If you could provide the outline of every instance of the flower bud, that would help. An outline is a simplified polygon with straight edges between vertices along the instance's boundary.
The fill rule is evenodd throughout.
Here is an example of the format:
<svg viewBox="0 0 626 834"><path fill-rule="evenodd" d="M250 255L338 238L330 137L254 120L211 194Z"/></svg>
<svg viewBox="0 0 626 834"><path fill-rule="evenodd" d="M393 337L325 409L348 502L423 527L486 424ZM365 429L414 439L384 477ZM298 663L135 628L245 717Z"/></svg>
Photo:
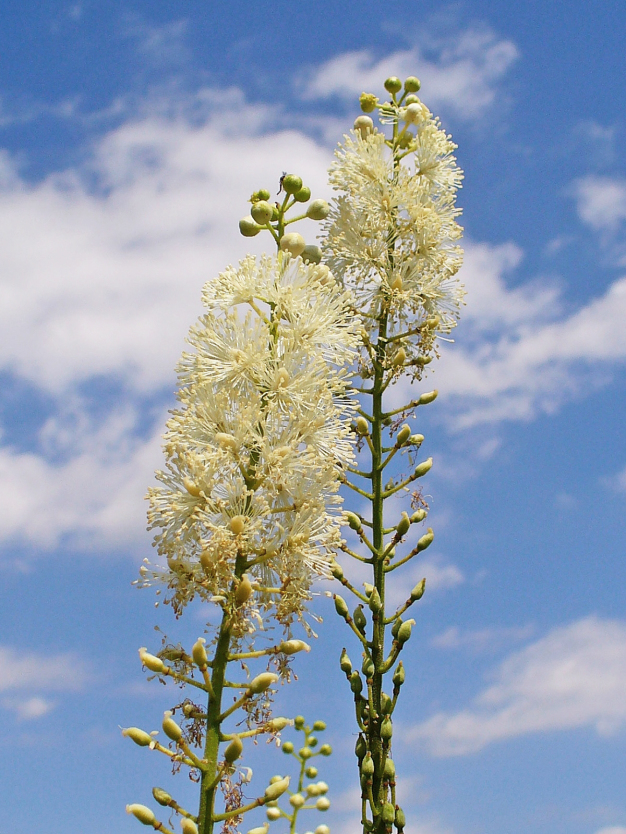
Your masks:
<svg viewBox="0 0 626 834"><path fill-rule="evenodd" d="M261 231L261 227L256 223L251 215L243 217L239 222L239 229L241 234L246 237L254 237Z"/></svg>
<svg viewBox="0 0 626 834"><path fill-rule="evenodd" d="M361 109L364 113L369 113L374 111L378 102L378 97L373 94L363 92L359 98Z"/></svg>
<svg viewBox="0 0 626 834"><path fill-rule="evenodd" d="M208 658L205 647L206 641L204 638L199 638L194 644L192 648L192 656L195 663L201 671L207 669L208 665Z"/></svg>
<svg viewBox="0 0 626 834"><path fill-rule="evenodd" d="M251 583L248 575L244 574L239 582L235 591L235 601L237 605L241 605L249 599L253 591Z"/></svg>
<svg viewBox="0 0 626 834"><path fill-rule="evenodd" d="M362 633L365 631L366 625L367 623L365 615L363 611L362 605L359 604L355 609L353 613L353 619L356 626Z"/></svg>
<svg viewBox="0 0 626 834"><path fill-rule="evenodd" d="M302 186L299 191L294 194L294 198L296 202L300 202L304 203L308 201L311 196L311 189L305 186Z"/></svg>
<svg viewBox="0 0 626 834"><path fill-rule="evenodd" d="M288 741L287 741L282 744L281 750L282 748L283 753L287 754L291 754L294 750L294 746L292 742Z"/></svg>
<svg viewBox="0 0 626 834"><path fill-rule="evenodd" d="M404 348L400 347L398 351L395 354L392 361L392 367L399 367L403 366L406 361L407 356Z"/></svg>
<svg viewBox="0 0 626 834"><path fill-rule="evenodd" d="M419 600L423 596L425 589L426 579L424 578L412 589L410 596L411 601L415 602Z"/></svg>
<svg viewBox="0 0 626 834"><path fill-rule="evenodd" d="M330 571L332 576L336 579L341 580L344 575L343 569L339 563L333 562L330 567Z"/></svg>
<svg viewBox="0 0 626 834"><path fill-rule="evenodd" d="M251 209L251 216L256 223L263 226L271 221L274 207L268 202L263 200L254 204Z"/></svg>
<svg viewBox="0 0 626 834"><path fill-rule="evenodd" d="M266 809L266 815L268 820L273 821L280 819L281 815L280 809L276 807L271 807Z"/></svg>
<svg viewBox="0 0 626 834"><path fill-rule="evenodd" d="M260 189L253 194L250 201L253 203L260 201L268 201L271 195L269 191L265 189Z"/></svg>
<svg viewBox="0 0 626 834"><path fill-rule="evenodd" d="M392 722L389 716L385 716L381 724L380 731L380 737L385 741L389 741L392 737L393 733L393 729Z"/></svg>
<svg viewBox="0 0 626 834"><path fill-rule="evenodd" d="M345 619L349 616L349 610L347 605L344 599L338 594L334 594L334 598L335 606L337 613Z"/></svg>
<svg viewBox="0 0 626 834"><path fill-rule="evenodd" d="M344 517L352 530L359 531L362 526L361 519L353 512L348 511L344 513Z"/></svg>
<svg viewBox="0 0 626 834"><path fill-rule="evenodd" d="M269 827L269 823L264 823L263 825L249 830L246 834L267 834Z"/></svg>
<svg viewBox="0 0 626 834"><path fill-rule="evenodd" d="M390 758L386 758L384 768L383 775L384 781L390 781L394 779L396 771L394 761Z"/></svg>
<svg viewBox="0 0 626 834"><path fill-rule="evenodd" d="M369 597L368 605L370 609L373 613L377 613L381 610L383 606L381 598L378 589L374 587Z"/></svg>
<svg viewBox="0 0 626 834"><path fill-rule="evenodd" d="M296 257L302 254L306 246L306 243L303 237L297 232L284 234L280 241L280 249L289 253Z"/></svg>
<svg viewBox="0 0 626 834"><path fill-rule="evenodd" d="M314 832L314 834L330 834L330 828L326 825L322 824L322 825L317 826Z"/></svg>
<svg viewBox="0 0 626 834"><path fill-rule="evenodd" d="M420 552L428 548L434 539L434 533L432 528L428 528L428 531L418 540L417 547L417 551Z"/></svg>
<svg viewBox="0 0 626 834"><path fill-rule="evenodd" d="M418 92L421 86L421 82L417 77L413 76L409 76L404 83L404 89L409 93L413 93Z"/></svg>
<svg viewBox="0 0 626 834"><path fill-rule="evenodd" d="M304 772L308 780L309 779L314 779L317 775L317 768L310 764Z"/></svg>
<svg viewBox="0 0 626 834"><path fill-rule="evenodd" d="M268 727L273 731L278 732L284 729L285 727L293 725L293 721L291 719L284 717L277 717L269 720L268 723Z"/></svg>
<svg viewBox="0 0 626 834"><path fill-rule="evenodd" d="M402 662L400 662L393 674L392 680L395 687L399 687L402 686L405 680L405 670Z"/></svg>
<svg viewBox="0 0 626 834"><path fill-rule="evenodd" d="M427 515L427 511L423 508L421 508L411 515L410 519L412 524L419 523L425 519Z"/></svg>
<svg viewBox="0 0 626 834"><path fill-rule="evenodd" d="M301 715L299 715L295 717L294 722L295 729L300 731L304 728L305 724L305 718Z"/></svg>
<svg viewBox="0 0 626 834"><path fill-rule="evenodd" d="M424 440L424 436L421 434L413 434L409 439L409 443L412 445L418 446L422 444Z"/></svg>
<svg viewBox="0 0 626 834"><path fill-rule="evenodd" d="M139 821L145 825L151 825L157 821L155 815L148 807L141 804L130 804L126 806L126 812L135 816Z"/></svg>
<svg viewBox="0 0 626 834"><path fill-rule="evenodd" d="M359 735L355 744L355 754L361 761L365 756L367 752L367 745L365 740L363 736Z"/></svg>
<svg viewBox="0 0 626 834"><path fill-rule="evenodd" d="M302 651L309 652L311 648L306 642L298 639L291 639L283 642L279 645L278 650L280 652L287 655L292 655Z"/></svg>
<svg viewBox="0 0 626 834"><path fill-rule="evenodd" d="M331 755L332 753L332 749L331 745L327 744L325 744L320 747L319 753L324 756L326 757Z"/></svg>
<svg viewBox="0 0 626 834"><path fill-rule="evenodd" d="M295 194L302 189L303 184L302 180L299 176L292 174L283 175L281 182L283 190L288 194Z"/></svg>
<svg viewBox="0 0 626 834"><path fill-rule="evenodd" d="M155 800L161 805L165 807L168 807L172 801L172 796L163 789L155 786L152 790L152 794Z"/></svg>
<svg viewBox="0 0 626 834"><path fill-rule="evenodd" d="M396 638L399 630L403 622L401 618L402 617L397 617L394 622L392 626L391 632L393 637Z"/></svg>
<svg viewBox="0 0 626 834"><path fill-rule="evenodd" d="M290 777L287 776L269 785L265 790L264 795L267 801L272 801L277 799L289 788Z"/></svg>
<svg viewBox="0 0 626 834"><path fill-rule="evenodd" d="M386 79L384 83L384 88L389 92L393 94L399 92L402 87L402 82L398 77L392 76Z"/></svg>
<svg viewBox="0 0 626 834"><path fill-rule="evenodd" d="M325 797L320 797L316 802L316 806L317 810L322 811L327 811L330 807L330 800Z"/></svg>
<svg viewBox="0 0 626 834"><path fill-rule="evenodd" d="M299 755L301 759L307 760L313 756L313 751L308 746L304 746L298 751L298 755Z"/></svg>
<svg viewBox="0 0 626 834"><path fill-rule="evenodd" d="M401 645L407 642L411 636L412 626L414 624L414 620L408 620L402 624L398 631L397 638L396 638Z"/></svg>
<svg viewBox="0 0 626 834"><path fill-rule="evenodd" d="M411 429L408 424L404 424L401 428L397 435L396 440L396 446L401 446L405 444L411 435Z"/></svg>
<svg viewBox="0 0 626 834"><path fill-rule="evenodd" d="M327 783L323 781L319 781L316 786L319 793L323 795L327 793L329 789L329 787Z"/></svg>
<svg viewBox="0 0 626 834"><path fill-rule="evenodd" d="M398 832L402 832L406 824L406 819L404 811L398 806L395 813L395 825L398 830Z"/></svg>
<svg viewBox="0 0 626 834"><path fill-rule="evenodd" d="M433 461L432 457L431 457L419 464L416 468L414 472L414 478L418 478L424 476L432 467Z"/></svg>
<svg viewBox="0 0 626 834"><path fill-rule="evenodd" d="M418 96L413 94L408 94L404 100L405 105L409 105L415 103L420 103L420 100Z"/></svg>
<svg viewBox="0 0 626 834"><path fill-rule="evenodd" d="M381 817L385 825L391 826L395 819L395 809L394 805L386 801L383 805Z"/></svg>
<svg viewBox="0 0 626 834"><path fill-rule="evenodd" d="M188 818L183 817L180 822L181 828L183 834L198 834L198 828L195 822Z"/></svg>
<svg viewBox="0 0 626 834"><path fill-rule="evenodd" d="M305 263L314 264L320 264L322 257L322 251L318 246L313 244L308 244L304 249L301 254L302 258Z"/></svg>
<svg viewBox="0 0 626 834"><path fill-rule="evenodd" d="M348 655L345 648L343 648L341 653L340 660L340 668L346 675L350 675L352 672L352 664Z"/></svg>
<svg viewBox="0 0 626 834"><path fill-rule="evenodd" d="M278 680L278 675L274 673L266 672L258 675L252 680L248 686L248 691L255 695L263 693L274 683Z"/></svg>
<svg viewBox="0 0 626 834"><path fill-rule="evenodd" d="M243 744L239 736L235 736L225 749L224 754L225 761L231 764L241 756L243 751Z"/></svg>
<svg viewBox="0 0 626 834"><path fill-rule="evenodd" d="M437 328L440 323L440 316L435 316L426 320L425 324L429 329L434 330Z"/></svg>
<svg viewBox="0 0 626 834"><path fill-rule="evenodd" d="M128 737L138 745L143 747L145 746L149 746L153 740L153 737L141 729L134 727L130 727L121 730L124 737Z"/></svg>
<svg viewBox="0 0 626 834"><path fill-rule="evenodd" d="M366 139L369 134L373 132L374 126L373 120L368 115L358 116L353 125L355 131L360 133L362 139Z"/></svg>
<svg viewBox="0 0 626 834"><path fill-rule="evenodd" d="M432 391L422 394L419 399L418 404L421 405L429 404L435 400L438 394L438 390L436 389Z"/></svg>
<svg viewBox="0 0 626 834"><path fill-rule="evenodd" d="M370 429L369 425L365 417L358 416L355 421L356 429L356 433L364 437L369 433Z"/></svg>
<svg viewBox="0 0 626 834"><path fill-rule="evenodd" d="M373 776L375 771L375 765L370 753L368 752L363 760L361 764L361 773L368 777Z"/></svg>
<svg viewBox="0 0 626 834"><path fill-rule="evenodd" d="M289 798L289 802L294 808L299 809L305 804L306 800L304 796L300 793L296 793Z"/></svg>
<svg viewBox="0 0 626 834"><path fill-rule="evenodd" d="M373 677L375 670L375 666L373 660L369 657L365 656L362 666L362 671L366 678L366 679L370 679Z"/></svg>
<svg viewBox="0 0 626 834"><path fill-rule="evenodd" d="M391 714L393 704L392 700L388 694L381 692L381 713L385 715Z"/></svg>
<svg viewBox="0 0 626 834"><path fill-rule="evenodd" d="M401 518L396 528L397 532L397 538L402 538L408 532L411 523L408 515L404 510L401 514Z"/></svg>
<svg viewBox="0 0 626 834"><path fill-rule="evenodd" d="M423 120L425 115L425 108L419 101L411 103L401 111L401 116L404 121L409 124L416 124Z"/></svg>
<svg viewBox="0 0 626 834"><path fill-rule="evenodd" d="M231 531L236 535L240 535L244 531L245 527L245 516L239 515L230 518L229 525Z"/></svg>
<svg viewBox="0 0 626 834"><path fill-rule="evenodd" d="M149 670L156 673L163 673L166 667L161 659L153 655L148 653L145 647L139 649L140 659L143 665Z"/></svg>
<svg viewBox="0 0 626 834"><path fill-rule="evenodd" d="M330 211L330 207L327 201L323 199L316 199L310 203L310 204L307 208L306 214L308 218L318 221L325 219L328 215Z"/></svg>
<svg viewBox="0 0 626 834"><path fill-rule="evenodd" d="M162 726L164 732L172 741L178 742L182 737L182 728L171 718L172 712L170 711L165 711Z"/></svg>

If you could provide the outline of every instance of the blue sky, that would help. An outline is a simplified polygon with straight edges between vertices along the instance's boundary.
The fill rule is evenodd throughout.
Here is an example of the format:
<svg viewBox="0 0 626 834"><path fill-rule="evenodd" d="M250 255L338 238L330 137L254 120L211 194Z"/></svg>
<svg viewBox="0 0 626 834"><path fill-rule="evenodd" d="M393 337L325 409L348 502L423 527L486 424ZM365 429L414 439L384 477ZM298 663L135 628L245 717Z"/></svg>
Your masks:
<svg viewBox="0 0 626 834"><path fill-rule="evenodd" d="M465 211L467 304L460 326L426 385L440 390L436 403L418 415L434 465L426 483L436 541L410 576L427 576L428 590L420 605L395 753L412 834L626 834L626 637L624 533L626 502L626 205L624 8L616 2L480 2L439 5L429 2L288 4L123 2L21 3L5 0L0 45L0 674L2 834L136 831L138 823L123 812L126 802L146 802L152 785L171 786L166 764L122 739L117 725L157 728L170 694L143 681L136 648L158 645L157 623L173 640L192 643L202 631L202 612L192 610L179 622L130 585L150 547L143 496L160 461L160 433L175 385L174 368L188 327L199 313L202 282L264 241L241 239L236 228L252 189L275 186L283 169L298 172L317 196L329 196L325 173L335 144L357 115L356 98L363 89L378 93L387 74L419 75L424 99L454 137L466 179L459 200ZM299 681L279 696L282 711L326 719L335 752L323 774L331 786L330 829L356 833L350 704L335 660L344 639L325 597L314 604L323 617L318 644L298 665ZM256 768L278 773L284 764L278 751L254 751ZM178 776L177 794L191 802L196 789Z"/></svg>

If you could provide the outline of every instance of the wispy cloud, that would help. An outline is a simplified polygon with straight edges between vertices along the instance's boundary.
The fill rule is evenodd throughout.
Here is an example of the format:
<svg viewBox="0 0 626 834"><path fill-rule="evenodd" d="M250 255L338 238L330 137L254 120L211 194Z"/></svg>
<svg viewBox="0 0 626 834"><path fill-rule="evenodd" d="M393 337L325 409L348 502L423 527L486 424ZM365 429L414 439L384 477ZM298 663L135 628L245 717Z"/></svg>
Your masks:
<svg viewBox="0 0 626 834"><path fill-rule="evenodd" d="M529 639L535 630L533 625L518 627L490 627L477 630L463 631L455 626L451 626L433 638L431 643L434 647L447 650L468 649L474 652L482 652L493 651L511 643Z"/></svg>
<svg viewBox="0 0 626 834"><path fill-rule="evenodd" d="M596 231L614 232L626 218L626 180L616 177L590 175L576 180L573 186L573 193L576 199L578 213L582 221Z"/></svg>
<svg viewBox="0 0 626 834"><path fill-rule="evenodd" d="M526 648L511 655L494 673L495 683L478 695L470 706L456 713L438 713L409 732L410 739L423 744L434 756L452 756L473 753L494 742L532 733L543 733L589 726L602 735L613 734L626 724L626 702L623 696L626 686L626 623L590 617L567 626L558 628Z"/></svg>

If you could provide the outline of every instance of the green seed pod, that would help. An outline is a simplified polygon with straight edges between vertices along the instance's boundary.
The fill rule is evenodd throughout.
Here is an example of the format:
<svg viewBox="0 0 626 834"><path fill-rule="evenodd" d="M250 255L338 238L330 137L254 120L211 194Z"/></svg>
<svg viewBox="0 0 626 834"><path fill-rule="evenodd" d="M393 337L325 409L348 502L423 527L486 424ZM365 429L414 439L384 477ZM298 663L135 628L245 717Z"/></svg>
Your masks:
<svg viewBox="0 0 626 834"><path fill-rule="evenodd" d="M350 528L356 531L360 530L362 526L360 518L353 512L348 511L343 514Z"/></svg>
<svg viewBox="0 0 626 834"><path fill-rule="evenodd" d="M277 821L281 816L281 812L279 808L275 807L271 807L266 809L266 816L268 820L273 821Z"/></svg>
<svg viewBox="0 0 626 834"><path fill-rule="evenodd" d="M335 594L334 597L335 606L337 613L345 619L349 616L349 610L347 604L343 598L339 594Z"/></svg>
<svg viewBox="0 0 626 834"><path fill-rule="evenodd" d="M318 769L312 765L307 767L305 771L305 776L306 774L307 778L314 779L318 774Z"/></svg>
<svg viewBox="0 0 626 834"><path fill-rule="evenodd" d="M364 758L367 752L367 744L363 736L359 735L356 742L355 747L355 753L359 760Z"/></svg>
<svg viewBox="0 0 626 834"><path fill-rule="evenodd" d="M413 434L409 439L409 443L412 445L419 446L423 443L425 437L421 434Z"/></svg>
<svg viewBox="0 0 626 834"><path fill-rule="evenodd" d="M391 714L392 706L392 701L391 697L387 694L383 692L381 695L381 713L387 715Z"/></svg>
<svg viewBox="0 0 626 834"><path fill-rule="evenodd" d="M289 252L292 256L296 257L302 254L306 246L306 243L303 237L297 232L284 234L280 241L280 247L281 251Z"/></svg>
<svg viewBox="0 0 626 834"><path fill-rule="evenodd" d="M404 88L407 92L412 93L418 92L421 86L421 82L417 77L413 76L409 76L404 83Z"/></svg>
<svg viewBox="0 0 626 834"><path fill-rule="evenodd" d="M361 764L361 773L366 776L369 777L373 776L375 771L375 765L370 753L368 752L363 760Z"/></svg>
<svg viewBox="0 0 626 834"><path fill-rule="evenodd" d="M380 730L380 734L381 738L385 741L391 740L393 733L393 729L392 722L389 716L385 716L381 724Z"/></svg>
<svg viewBox="0 0 626 834"><path fill-rule="evenodd" d="M330 802L328 798L324 797L320 797L316 802L316 806L317 810L324 812L330 808Z"/></svg>
<svg viewBox="0 0 626 834"><path fill-rule="evenodd" d="M397 617L394 622L392 626L391 632L393 637L397 639L398 632L403 623L402 619L399 617Z"/></svg>
<svg viewBox="0 0 626 834"><path fill-rule="evenodd" d="M402 512L400 520L396 528L397 532L397 537L400 538L404 537L408 531L411 523L408 515L406 512Z"/></svg>
<svg viewBox="0 0 626 834"><path fill-rule="evenodd" d="M399 807L397 807L395 815L395 825L399 832L403 830L406 824L406 819L404 811Z"/></svg>
<svg viewBox="0 0 626 834"><path fill-rule="evenodd" d="M241 234L246 237L254 237L261 231L261 227L256 223L250 214L239 221L239 229Z"/></svg>
<svg viewBox="0 0 626 834"><path fill-rule="evenodd" d="M161 659L147 652L146 647L139 648L140 659L143 665L149 670L156 673L163 673L166 667Z"/></svg>
<svg viewBox="0 0 626 834"><path fill-rule="evenodd" d="M369 597L368 604L370 609L373 613L377 613L381 610L383 606L380 595L377 588L374 588L371 593Z"/></svg>
<svg viewBox="0 0 626 834"><path fill-rule="evenodd" d="M256 223L263 226L270 222L272 218L274 208L268 201L262 200L253 205L251 209L251 216Z"/></svg>
<svg viewBox="0 0 626 834"><path fill-rule="evenodd" d="M196 823L191 820L191 819L183 817L180 822L182 831L182 834L198 834L198 829Z"/></svg>
<svg viewBox="0 0 626 834"><path fill-rule="evenodd" d="M422 508L413 513L410 519L412 524L419 523L425 519L427 515L427 511Z"/></svg>
<svg viewBox="0 0 626 834"><path fill-rule="evenodd" d="M369 425L367 420L363 416L358 416L355 421L356 431L360 436L367 436L369 433Z"/></svg>
<svg viewBox="0 0 626 834"><path fill-rule="evenodd" d="M421 395L418 401L419 405L423 405L428 404L432 402L437 398L438 394L438 390L436 389L432 391L425 393Z"/></svg>
<svg viewBox="0 0 626 834"><path fill-rule="evenodd" d="M157 822L155 815L147 806L139 804L130 804L126 806L126 812L133 815L144 825L152 825Z"/></svg>
<svg viewBox="0 0 626 834"><path fill-rule="evenodd" d="M278 674L266 672L258 675L252 680L248 686L248 692L256 695L264 692L274 683L278 680Z"/></svg>
<svg viewBox="0 0 626 834"><path fill-rule="evenodd" d="M405 680L405 670L401 661L396 668L394 672L392 680L395 687L399 687L402 686Z"/></svg>
<svg viewBox="0 0 626 834"><path fill-rule="evenodd" d="M374 111L378 102L378 97L373 94L363 92L359 98L361 109L364 113L370 113Z"/></svg>
<svg viewBox="0 0 626 834"><path fill-rule="evenodd" d="M330 567L331 575L335 578L339 580L343 579L344 573L343 569L339 563L333 562Z"/></svg>
<svg viewBox="0 0 626 834"><path fill-rule="evenodd" d="M155 786L152 790L152 794L155 800L161 805L165 807L169 806L172 801L172 797L165 790Z"/></svg>
<svg viewBox="0 0 626 834"><path fill-rule="evenodd" d="M343 672L347 675L351 675L352 671L352 664L348 655L345 648L341 651L340 662L340 667Z"/></svg>
<svg viewBox="0 0 626 834"><path fill-rule="evenodd" d="M413 474L415 479L424 476L432 467L433 461L432 457L431 457L419 464L416 468Z"/></svg>
<svg viewBox="0 0 626 834"><path fill-rule="evenodd" d="M393 804L387 802L383 804L381 816L384 823L389 826L393 824L395 819L395 808Z"/></svg>
<svg viewBox="0 0 626 834"><path fill-rule="evenodd" d="M353 613L353 620L357 628L363 633L364 633L367 623L365 615L363 611L362 605L359 604L355 609Z"/></svg>
<svg viewBox="0 0 626 834"><path fill-rule="evenodd" d="M170 711L165 711L162 726L164 732L172 741L178 742L182 737L182 730L178 724L171 718L172 712Z"/></svg>
<svg viewBox="0 0 626 834"><path fill-rule="evenodd" d="M401 645L405 643L409 640L411 635L412 627L414 621L408 620L402 624L398 631L397 640Z"/></svg>
<svg viewBox="0 0 626 834"><path fill-rule="evenodd" d="M304 203L308 201L311 196L311 189L305 186L302 186L299 191L294 194L294 198L296 202L300 202Z"/></svg>
<svg viewBox="0 0 626 834"><path fill-rule="evenodd" d="M293 639L282 642L279 646L278 651L287 655L292 655L302 651L309 652L311 648L308 644L301 640L296 639Z"/></svg>
<svg viewBox="0 0 626 834"><path fill-rule="evenodd" d="M294 746L292 742L288 741L287 741L282 744L281 750L282 748L283 753L287 754L291 754L294 750Z"/></svg>
<svg viewBox="0 0 626 834"><path fill-rule="evenodd" d="M305 718L301 715L299 715L295 717L294 721L294 725L296 730L300 731L304 728L305 724Z"/></svg>
<svg viewBox="0 0 626 834"><path fill-rule="evenodd" d="M409 439L411 435L411 428L405 423L401 428L397 435L396 440L396 446L401 446L405 444Z"/></svg>
<svg viewBox="0 0 626 834"><path fill-rule="evenodd" d="M124 737L128 737L138 745L143 747L148 746L153 742L154 738L141 729L134 727L130 727L122 730L122 734Z"/></svg>
<svg viewBox="0 0 626 834"><path fill-rule="evenodd" d="M204 638L199 638L194 644L192 648L192 656L195 663L201 671L208 669L208 658L205 647L206 641Z"/></svg>
<svg viewBox="0 0 626 834"><path fill-rule="evenodd" d="M361 693L363 689L363 683L359 674L355 669L350 676L350 687L352 692L357 695Z"/></svg>
<svg viewBox="0 0 626 834"><path fill-rule="evenodd" d="M331 745L327 744L325 744L320 747L319 753L324 756L327 757L331 755L332 753L332 749Z"/></svg>
<svg viewBox="0 0 626 834"><path fill-rule="evenodd" d="M395 769L395 764L391 758L386 758L384 768L383 775L384 781L392 781L395 777L396 770Z"/></svg>
<svg viewBox="0 0 626 834"><path fill-rule="evenodd" d="M402 82L396 75L392 75L385 80L384 86L388 93L399 93L402 88Z"/></svg>
<svg viewBox="0 0 626 834"><path fill-rule="evenodd" d="M288 194L296 195L295 194L300 191L303 185L302 180L299 176L292 174L283 175L281 182L283 190Z"/></svg>
<svg viewBox="0 0 626 834"><path fill-rule="evenodd" d="M413 589L411 592L410 599L414 602L419 600L423 596L425 589L426 580L424 577Z"/></svg>
<svg viewBox="0 0 626 834"><path fill-rule="evenodd" d="M362 671L366 678L367 679L371 679L375 672L375 666L373 660L369 657L366 656L363 661L362 666Z"/></svg>
<svg viewBox="0 0 626 834"><path fill-rule="evenodd" d="M432 528L428 528L428 530L418 541L417 545L418 553L428 548L434 539L434 533Z"/></svg>
<svg viewBox="0 0 626 834"><path fill-rule="evenodd" d="M289 788L290 777L288 776L270 784L265 790L264 796L267 800L272 801L277 799Z"/></svg>
<svg viewBox="0 0 626 834"><path fill-rule="evenodd" d="M367 136L373 132L374 128L373 120L368 115L358 116L355 121L353 127L356 132L360 133L362 139L366 139Z"/></svg>
<svg viewBox="0 0 626 834"><path fill-rule="evenodd" d="M327 201L323 199L317 199L310 203L310 204L307 208L306 214L309 219L320 221L326 218L330 212L330 207Z"/></svg>
<svg viewBox="0 0 626 834"><path fill-rule="evenodd" d="M304 250L302 252L301 256L304 262L310 264L320 264L323 254L321 249L316 245L310 244L305 246Z"/></svg>

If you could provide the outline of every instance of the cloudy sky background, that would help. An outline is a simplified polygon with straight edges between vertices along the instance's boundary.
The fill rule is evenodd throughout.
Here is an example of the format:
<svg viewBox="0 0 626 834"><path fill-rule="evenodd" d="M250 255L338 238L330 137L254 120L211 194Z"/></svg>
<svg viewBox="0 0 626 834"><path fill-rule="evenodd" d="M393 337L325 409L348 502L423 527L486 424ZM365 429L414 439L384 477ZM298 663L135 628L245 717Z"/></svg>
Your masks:
<svg viewBox="0 0 626 834"><path fill-rule="evenodd" d="M189 326L199 313L201 284L228 264L268 243L240 238L236 225L252 189L276 187L282 170L298 172L317 197L329 197L325 173L335 144L356 116L360 91L380 93L387 74L420 76L423 98L453 134L466 179L459 201L465 210L467 303L461 325L428 382L441 396L417 421L435 462L426 485L436 539L423 562L408 569L407 584L426 575L429 588L418 610L395 752L410 834L626 834L626 637L624 533L626 502L626 184L623 13L614 2L504 4L364 3L272 4L271 9L235 2L213 9L192 0L179 9L162 2L43 3L31 8L6 0L0 47L0 686L2 811L0 834L136 831L139 823L123 814L126 802L148 802L151 785L173 786L166 763L120 738L118 724L156 728L171 698L160 686L144 684L136 653L140 644L158 648L157 623L174 641L191 642L202 632L202 612L193 610L179 623L130 584L150 546L143 496L161 459L160 436L175 384L174 368ZM300 681L279 696L283 712L327 719L335 753L323 771L335 800L326 820L335 831L357 832L349 696L333 658L345 641L326 599L318 599L315 610L325 618L316 648L296 666ZM280 753L264 748L252 755L258 773L283 769ZM192 803L196 790L181 776L172 792Z"/></svg>

